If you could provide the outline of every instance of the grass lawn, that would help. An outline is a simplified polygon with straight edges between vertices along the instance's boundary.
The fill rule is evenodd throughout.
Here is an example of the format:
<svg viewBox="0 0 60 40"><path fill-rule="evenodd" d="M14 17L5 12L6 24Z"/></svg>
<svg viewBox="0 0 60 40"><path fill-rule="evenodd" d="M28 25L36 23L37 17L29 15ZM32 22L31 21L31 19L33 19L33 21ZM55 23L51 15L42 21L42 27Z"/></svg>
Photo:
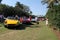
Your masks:
<svg viewBox="0 0 60 40"><path fill-rule="evenodd" d="M40 29L40 38L38 39L43 40L58 40L58 39L51 29L47 26L46 27L45 22L40 22L41 29L40 27L41 31Z"/></svg>
<svg viewBox="0 0 60 40"><path fill-rule="evenodd" d="M24 37L25 38L27 39L25 40L58 40L58 38L57 37L49 27L45 25L45 22L40 22L40 24L38 25L32 25L32 28L27 28L25 32L27 32L23 34L25 34Z"/></svg>
<svg viewBox="0 0 60 40"><path fill-rule="evenodd" d="M41 23L37 25L37 24L31 26L31 27L32 28L28 27L24 30L13 30L13 31L6 34L3 34L3 36L0 36L0 40L58 40L57 36L52 32L54 31L50 31L52 30L47 26L46 27L45 22L39 22ZM4 30L5 30L5 29L4 28Z"/></svg>
<svg viewBox="0 0 60 40"><path fill-rule="evenodd" d="M0 23L0 34L2 34L8 31L8 29L4 27L4 25Z"/></svg>

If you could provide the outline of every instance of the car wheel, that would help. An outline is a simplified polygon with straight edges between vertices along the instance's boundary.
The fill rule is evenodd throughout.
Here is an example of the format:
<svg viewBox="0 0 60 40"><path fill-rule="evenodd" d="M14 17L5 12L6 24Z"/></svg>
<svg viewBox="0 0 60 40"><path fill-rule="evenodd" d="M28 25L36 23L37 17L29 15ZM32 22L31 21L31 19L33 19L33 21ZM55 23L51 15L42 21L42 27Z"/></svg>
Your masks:
<svg viewBox="0 0 60 40"><path fill-rule="evenodd" d="M7 28L8 28L8 25L3 25Z"/></svg>
<svg viewBox="0 0 60 40"><path fill-rule="evenodd" d="M39 22L36 23L39 24Z"/></svg>

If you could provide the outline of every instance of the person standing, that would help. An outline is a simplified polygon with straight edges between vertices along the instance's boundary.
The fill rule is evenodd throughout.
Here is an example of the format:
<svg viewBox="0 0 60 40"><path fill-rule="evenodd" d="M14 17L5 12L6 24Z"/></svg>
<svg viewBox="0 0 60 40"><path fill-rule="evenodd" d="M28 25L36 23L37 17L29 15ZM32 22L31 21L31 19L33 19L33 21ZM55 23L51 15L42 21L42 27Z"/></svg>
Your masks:
<svg viewBox="0 0 60 40"><path fill-rule="evenodd" d="M30 17L29 15L30 21L32 19L31 15Z"/></svg>
<svg viewBox="0 0 60 40"><path fill-rule="evenodd" d="M46 18L46 27L48 24L48 18Z"/></svg>
<svg viewBox="0 0 60 40"><path fill-rule="evenodd" d="M15 15L15 19L18 19L18 15Z"/></svg>
<svg viewBox="0 0 60 40"><path fill-rule="evenodd" d="M20 17L20 21L22 24L23 20L23 17Z"/></svg>
<svg viewBox="0 0 60 40"><path fill-rule="evenodd" d="M35 20L37 24L39 24L38 19L38 17L35 17Z"/></svg>

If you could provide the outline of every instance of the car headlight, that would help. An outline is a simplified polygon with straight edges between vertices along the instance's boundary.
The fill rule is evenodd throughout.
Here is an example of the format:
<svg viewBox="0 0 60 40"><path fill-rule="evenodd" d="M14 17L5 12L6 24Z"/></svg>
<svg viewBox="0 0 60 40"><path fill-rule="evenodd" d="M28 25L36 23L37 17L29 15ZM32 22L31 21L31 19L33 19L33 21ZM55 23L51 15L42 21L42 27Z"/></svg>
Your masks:
<svg viewBox="0 0 60 40"><path fill-rule="evenodd" d="M3 22L6 23L7 23L7 21Z"/></svg>
<svg viewBox="0 0 60 40"><path fill-rule="evenodd" d="M18 25L20 22L17 22Z"/></svg>

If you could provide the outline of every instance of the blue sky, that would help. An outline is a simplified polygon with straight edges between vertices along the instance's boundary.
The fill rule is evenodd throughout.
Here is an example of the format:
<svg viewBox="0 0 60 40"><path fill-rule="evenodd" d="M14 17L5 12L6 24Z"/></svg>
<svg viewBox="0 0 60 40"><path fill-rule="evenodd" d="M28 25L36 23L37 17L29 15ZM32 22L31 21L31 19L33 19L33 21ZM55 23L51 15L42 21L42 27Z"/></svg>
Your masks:
<svg viewBox="0 0 60 40"><path fill-rule="evenodd" d="M45 15L47 11L46 5L42 5L41 0L3 0L2 3L7 5L14 6L15 6L16 2L19 1L21 3L26 5L30 7L30 8L33 13L33 15Z"/></svg>

